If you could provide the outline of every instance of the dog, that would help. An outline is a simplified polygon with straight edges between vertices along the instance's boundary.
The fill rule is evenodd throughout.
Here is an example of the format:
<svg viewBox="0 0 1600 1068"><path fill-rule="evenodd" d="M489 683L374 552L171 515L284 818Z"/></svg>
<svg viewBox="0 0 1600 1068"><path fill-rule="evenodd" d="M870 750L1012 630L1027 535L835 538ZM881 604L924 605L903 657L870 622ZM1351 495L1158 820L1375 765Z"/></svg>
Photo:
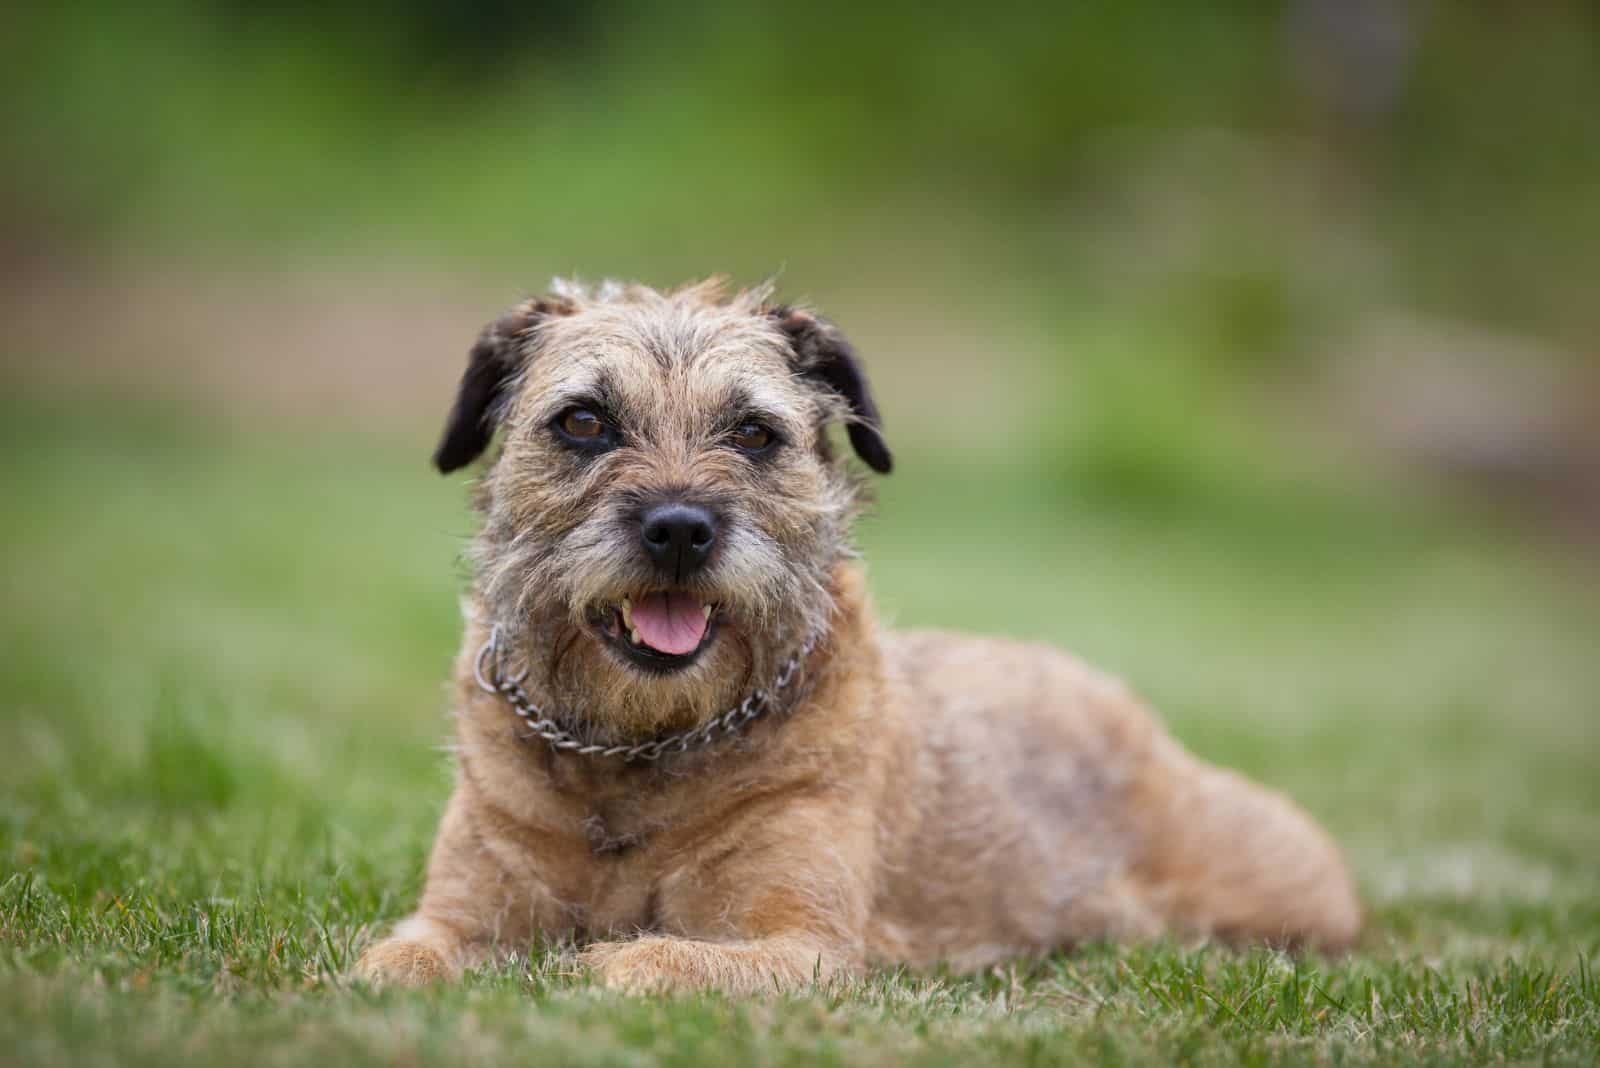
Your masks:
<svg viewBox="0 0 1600 1068"><path fill-rule="evenodd" d="M454 695L456 782L436 836L419 909L361 956L356 974L373 983L416 984L447 978L542 939L576 943L580 960L607 986L629 991L783 992L889 965L970 970L1096 940L1207 939L1342 951L1358 936L1362 915L1346 866L1331 839L1287 798L1189 755L1120 683L1049 647L929 631L896 634L879 628L849 536L870 480L837 449L829 427L838 424L865 467L887 475L892 457L862 363L835 325L806 308L774 303L768 288L731 292L715 280L665 292L638 285L558 286L490 323L473 347L434 462L446 474L472 464L500 434L501 446L476 483L481 522Z"/></svg>

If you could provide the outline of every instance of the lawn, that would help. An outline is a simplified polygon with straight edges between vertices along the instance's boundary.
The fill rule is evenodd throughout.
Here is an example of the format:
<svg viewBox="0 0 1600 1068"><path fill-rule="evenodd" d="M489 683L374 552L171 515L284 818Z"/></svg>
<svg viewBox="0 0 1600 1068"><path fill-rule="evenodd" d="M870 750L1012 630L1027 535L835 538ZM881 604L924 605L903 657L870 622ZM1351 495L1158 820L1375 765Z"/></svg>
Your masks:
<svg viewBox="0 0 1600 1068"><path fill-rule="evenodd" d="M1371 918L1359 951L1343 960L1191 947L1093 947L972 977L883 973L794 998L627 999L595 990L561 947L543 947L454 988L374 994L342 978L360 949L410 906L449 780L444 699L471 520L462 483L427 472L427 442L269 425L222 427L175 405L39 392L13 381L0 402L0 595L0 1063L172 1063L179 1062L707 1064L781 1063L1378 1062L1404 1059L1592 1063L1600 1053L1600 618L1595 568L1494 517L1379 490L1297 486L1287 497L1246 493L1164 509L1136 506L1042 461L999 467L927 451L907 453L860 534L883 613L895 623L947 625L1058 641L1129 679L1192 749L1293 792L1348 848Z"/></svg>

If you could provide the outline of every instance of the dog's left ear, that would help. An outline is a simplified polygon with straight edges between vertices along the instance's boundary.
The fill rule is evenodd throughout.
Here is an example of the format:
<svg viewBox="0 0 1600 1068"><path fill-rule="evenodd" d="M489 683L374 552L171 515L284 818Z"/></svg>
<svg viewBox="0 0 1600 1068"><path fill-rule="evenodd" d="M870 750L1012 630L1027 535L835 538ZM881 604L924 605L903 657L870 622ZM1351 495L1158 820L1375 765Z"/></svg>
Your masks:
<svg viewBox="0 0 1600 1068"><path fill-rule="evenodd" d="M886 475L892 470L892 457L882 433L882 421L872 396L864 370L851 345L832 323L806 311L781 306L770 310L773 319L790 340L799 372L820 381L844 399L853 413L846 430L856 454L873 470Z"/></svg>
<svg viewBox="0 0 1600 1068"><path fill-rule="evenodd" d="M471 463L488 447L508 401L510 388L523 363L529 336L539 322L558 308L547 300L535 298L523 302L484 328L472 349L441 439L432 460L441 473L450 473Z"/></svg>

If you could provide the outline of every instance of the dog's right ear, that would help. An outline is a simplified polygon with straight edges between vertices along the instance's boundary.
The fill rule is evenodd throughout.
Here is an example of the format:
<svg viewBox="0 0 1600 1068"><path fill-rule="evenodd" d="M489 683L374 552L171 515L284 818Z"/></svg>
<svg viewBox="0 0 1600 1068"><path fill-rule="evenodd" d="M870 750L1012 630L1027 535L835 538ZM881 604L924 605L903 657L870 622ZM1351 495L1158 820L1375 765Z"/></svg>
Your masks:
<svg viewBox="0 0 1600 1068"><path fill-rule="evenodd" d="M564 309L549 301L535 298L525 301L486 327L469 353L468 364L433 460L440 473L450 473L474 461L488 446L509 399L510 387L523 364L530 334L546 316Z"/></svg>

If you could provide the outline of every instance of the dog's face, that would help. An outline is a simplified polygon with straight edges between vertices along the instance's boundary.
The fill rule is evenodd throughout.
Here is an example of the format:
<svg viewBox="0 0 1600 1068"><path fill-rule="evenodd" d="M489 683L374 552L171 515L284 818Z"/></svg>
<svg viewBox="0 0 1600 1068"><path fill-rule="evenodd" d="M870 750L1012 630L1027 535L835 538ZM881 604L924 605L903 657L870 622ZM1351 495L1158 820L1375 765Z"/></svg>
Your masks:
<svg viewBox="0 0 1600 1068"><path fill-rule="evenodd" d="M485 522L476 551L482 599L550 699L603 734L622 737L702 721L764 683L807 636L827 625L832 568L846 552L858 485L832 456L825 427L844 418L857 451L874 469L886 472L891 462L863 375L848 346L831 325L803 311L765 306L759 293L723 299L712 284L664 294L637 286L593 295L574 290L521 305L486 329L474 351L435 462L446 472L472 461L503 426L503 447L479 488Z"/></svg>

